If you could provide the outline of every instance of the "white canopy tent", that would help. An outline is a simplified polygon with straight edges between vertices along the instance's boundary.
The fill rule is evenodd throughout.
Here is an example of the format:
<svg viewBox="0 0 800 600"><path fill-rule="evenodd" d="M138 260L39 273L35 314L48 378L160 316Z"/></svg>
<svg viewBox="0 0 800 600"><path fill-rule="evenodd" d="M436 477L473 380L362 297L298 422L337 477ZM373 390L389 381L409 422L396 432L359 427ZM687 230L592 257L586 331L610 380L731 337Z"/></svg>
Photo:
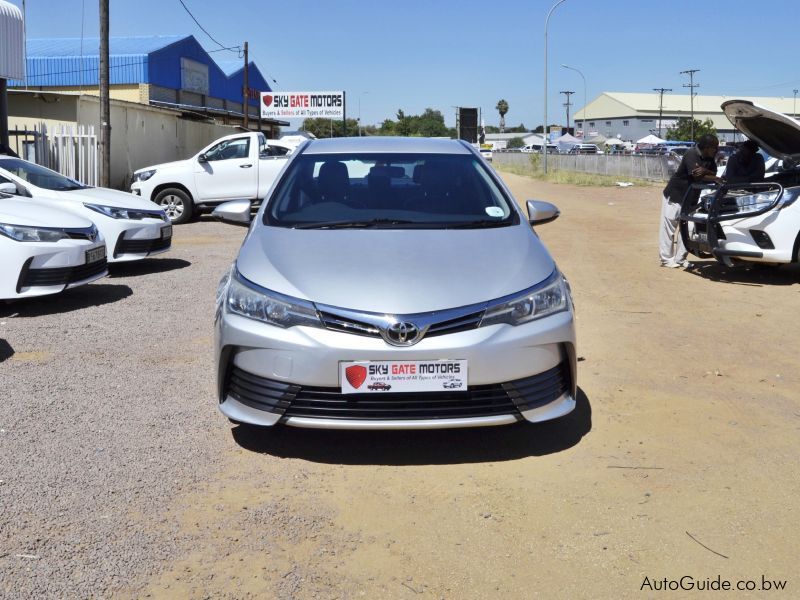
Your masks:
<svg viewBox="0 0 800 600"><path fill-rule="evenodd" d="M640 139L636 141L637 144L658 144L663 143L666 141L652 134Z"/></svg>
<svg viewBox="0 0 800 600"><path fill-rule="evenodd" d="M567 133L554 140L554 143L558 145L559 151L561 153L565 153L569 151L569 149L583 142L579 139Z"/></svg>

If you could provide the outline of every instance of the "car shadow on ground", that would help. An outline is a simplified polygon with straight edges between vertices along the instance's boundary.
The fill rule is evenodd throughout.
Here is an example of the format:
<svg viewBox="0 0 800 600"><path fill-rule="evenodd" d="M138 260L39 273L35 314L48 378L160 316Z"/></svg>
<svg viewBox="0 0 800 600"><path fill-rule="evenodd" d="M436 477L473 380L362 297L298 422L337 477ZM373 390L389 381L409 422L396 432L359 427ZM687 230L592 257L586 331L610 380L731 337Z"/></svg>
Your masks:
<svg viewBox="0 0 800 600"><path fill-rule="evenodd" d="M585 393L579 387L575 410L566 417L538 424L522 423L506 426L453 429L402 431L359 431L304 429L284 426L265 428L238 425L232 431L234 439L244 450L284 458L297 458L325 464L368 465L434 465L496 462L557 453L576 445L591 429L591 406Z"/></svg>
<svg viewBox="0 0 800 600"><path fill-rule="evenodd" d="M137 261L109 264L109 278L128 277L134 277L156 273L160 273L185 268L193 263L182 259L170 258L148 258Z"/></svg>
<svg viewBox="0 0 800 600"><path fill-rule="evenodd" d="M15 353L13 347L4 339L0 338L0 363L12 357Z"/></svg>
<svg viewBox="0 0 800 600"><path fill-rule="evenodd" d="M27 299L16 300L8 304L0 304L0 317L24 318L65 313L90 307L113 303L132 295L133 291L129 286L117 284L94 283L69 290L59 294Z"/></svg>
<svg viewBox="0 0 800 600"><path fill-rule="evenodd" d="M727 267L714 260L692 262L693 266L686 269L688 272L713 281L745 285L758 286L791 285L800 283L800 264L780 265L762 265Z"/></svg>

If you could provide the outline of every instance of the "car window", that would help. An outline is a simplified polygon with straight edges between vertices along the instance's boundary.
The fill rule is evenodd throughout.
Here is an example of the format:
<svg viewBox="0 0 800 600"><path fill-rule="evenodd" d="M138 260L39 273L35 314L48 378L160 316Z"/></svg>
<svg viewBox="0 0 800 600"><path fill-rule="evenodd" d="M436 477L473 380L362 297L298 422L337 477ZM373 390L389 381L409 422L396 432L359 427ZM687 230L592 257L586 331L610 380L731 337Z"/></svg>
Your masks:
<svg viewBox="0 0 800 600"><path fill-rule="evenodd" d="M287 155L290 151L288 147L273 145L268 145L262 149L259 155L264 156L283 156Z"/></svg>
<svg viewBox="0 0 800 600"><path fill-rule="evenodd" d="M4 169L21 179L35 186L45 189L57 191L67 191L83 189L87 187L79 182L39 165L21 159L13 158L0 158L0 168Z"/></svg>
<svg viewBox="0 0 800 600"><path fill-rule="evenodd" d="M275 226L312 228L340 224L344 226L376 226L396 228L428 228L500 226L519 223L518 217L505 194L482 161L470 154L327 154L323 155L302 155L291 162L264 214L264 223Z"/></svg>
<svg viewBox="0 0 800 600"><path fill-rule="evenodd" d="M205 153L206 160L212 161L247 158L249 155L249 148L250 142L249 138L236 138L231 140L226 140L214 146Z"/></svg>

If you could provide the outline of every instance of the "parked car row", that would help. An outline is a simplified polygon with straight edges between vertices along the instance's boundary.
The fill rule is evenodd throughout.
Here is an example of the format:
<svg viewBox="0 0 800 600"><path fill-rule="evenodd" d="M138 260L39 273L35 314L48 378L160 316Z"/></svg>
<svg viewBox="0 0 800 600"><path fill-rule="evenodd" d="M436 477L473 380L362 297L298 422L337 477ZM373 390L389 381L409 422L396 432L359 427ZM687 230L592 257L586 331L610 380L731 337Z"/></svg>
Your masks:
<svg viewBox="0 0 800 600"><path fill-rule="evenodd" d="M0 155L0 256L0 300L6 300L52 294L93 281L106 275L109 263L133 261L168 251L172 240L172 226L164 211L153 203L127 193L105 188L90 187L42 166L12 156Z"/></svg>

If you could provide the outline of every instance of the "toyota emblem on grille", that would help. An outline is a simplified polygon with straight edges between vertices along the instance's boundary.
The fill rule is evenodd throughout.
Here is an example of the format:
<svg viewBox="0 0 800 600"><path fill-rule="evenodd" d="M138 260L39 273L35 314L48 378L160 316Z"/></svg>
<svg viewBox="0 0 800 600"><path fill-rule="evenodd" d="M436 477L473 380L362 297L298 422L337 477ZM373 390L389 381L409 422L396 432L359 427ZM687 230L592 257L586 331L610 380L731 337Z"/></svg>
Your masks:
<svg viewBox="0 0 800 600"><path fill-rule="evenodd" d="M422 332L418 326L410 322L400 322L389 325L386 329L384 335L384 339L390 344L398 346L409 346L418 342L422 337Z"/></svg>

